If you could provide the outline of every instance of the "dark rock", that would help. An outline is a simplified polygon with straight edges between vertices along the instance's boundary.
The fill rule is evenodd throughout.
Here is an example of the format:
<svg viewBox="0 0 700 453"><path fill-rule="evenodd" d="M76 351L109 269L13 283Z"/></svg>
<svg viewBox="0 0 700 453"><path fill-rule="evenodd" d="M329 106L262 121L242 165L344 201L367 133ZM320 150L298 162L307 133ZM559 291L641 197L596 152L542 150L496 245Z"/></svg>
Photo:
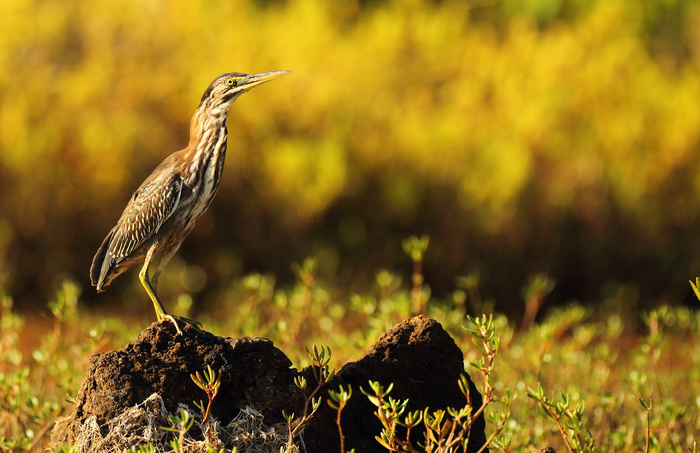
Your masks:
<svg viewBox="0 0 700 453"><path fill-rule="evenodd" d="M193 413L200 413L192 401L206 400L206 394L194 384L189 376L210 366L220 373L222 384L212 410L213 416L224 426L235 418L246 407L255 407L268 427L284 421L282 412L301 414L303 407L303 395L293 382L299 373L291 367L291 361L268 340L263 338L222 338L184 326L182 335L176 335L172 323L153 324L132 343L121 349L93 355L72 414L58 422L52 433L50 444L77 443L83 439L88 425L105 437L116 418L138 405L163 418L162 411L149 410L144 401L153 401L154 394L160 396L165 412L176 413L179 404L187 404ZM302 437L308 453L338 452L340 446L335 412L326 405L328 389L335 390L341 385L353 387L353 395L341 419L346 440L345 448L365 453L385 452L374 437L381 433L381 425L373 414L375 409L360 391L360 387L369 390L368 380L375 380L386 386L393 382L392 398L409 399L408 411L428 408L432 410L465 406L466 400L456 382L464 372L462 352L437 322L421 315L405 321L387 332L361 360L345 365L321 392L323 402L319 410L306 426ZM477 451L485 441L483 416L472 426L469 451ZM470 380L472 406L481 407L481 397ZM302 372L312 389L315 382L308 368ZM162 440L157 432L147 441ZM86 445L98 445L97 441L89 440Z"/></svg>
<svg viewBox="0 0 700 453"><path fill-rule="evenodd" d="M237 339L217 337L209 333L201 333L186 325L182 330L182 335L176 335L173 324L166 322L152 325L141 333L136 341L121 349L93 355L77 398L73 414L58 424L52 433L52 445L74 442L86 420L93 415L106 436L106 422L118 416L127 409L143 402L154 392L160 395L168 412L174 413L180 403L188 405L194 413L200 413L192 401L206 400L206 393L194 384L190 375L203 370L209 365L221 375L221 389L213 404L212 415L220 421L232 420L246 406L255 407L264 417L268 425L282 421L282 410L290 412L304 404L301 392L292 382L297 373L291 366L291 361L266 338L243 338Z"/></svg>
<svg viewBox="0 0 700 453"><path fill-rule="evenodd" d="M370 453L386 451L374 438L381 433L381 424L373 414L375 408L360 391L360 386L369 392L368 380L379 381L385 388L393 382L393 388L389 396L398 399L409 399L407 411L421 410L427 407L432 411L449 407L461 408L468 402L459 389L458 380L464 372L463 354L454 341L438 322L421 315L407 320L385 333L365 357L356 362L347 363L325 389L337 390L341 383L345 389L350 385L353 390L352 397L342 415L342 425L346 450L353 448L358 452ZM324 404L304 432L304 438L309 453L321 453L339 451L339 435L336 423L336 412ZM485 421L481 415L472 427L468 452L478 451L485 442ZM472 402L475 411L482 405L482 399L473 382L469 379ZM412 445L417 446L417 441L423 442L422 433L417 432Z"/></svg>

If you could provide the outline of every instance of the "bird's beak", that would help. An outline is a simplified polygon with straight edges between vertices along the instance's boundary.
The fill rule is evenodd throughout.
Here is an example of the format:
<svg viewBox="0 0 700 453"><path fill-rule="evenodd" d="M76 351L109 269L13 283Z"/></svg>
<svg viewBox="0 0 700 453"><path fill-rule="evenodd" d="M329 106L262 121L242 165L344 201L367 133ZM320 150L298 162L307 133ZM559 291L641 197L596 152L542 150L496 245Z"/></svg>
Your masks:
<svg viewBox="0 0 700 453"><path fill-rule="evenodd" d="M238 82L238 88L244 88L246 91L254 87L266 82L277 78L292 72L287 70L283 70L281 71L276 71L264 73L249 75L244 78Z"/></svg>

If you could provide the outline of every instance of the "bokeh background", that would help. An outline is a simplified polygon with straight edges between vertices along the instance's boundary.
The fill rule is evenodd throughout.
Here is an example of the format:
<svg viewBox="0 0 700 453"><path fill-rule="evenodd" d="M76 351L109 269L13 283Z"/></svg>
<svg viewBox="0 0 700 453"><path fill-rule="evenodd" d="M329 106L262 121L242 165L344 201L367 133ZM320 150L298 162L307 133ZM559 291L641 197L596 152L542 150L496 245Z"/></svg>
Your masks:
<svg viewBox="0 0 700 453"><path fill-rule="evenodd" d="M22 308L42 307L65 278L83 286L81 301L90 308L122 307L152 310L134 271L119 278L99 297L89 285L88 271L92 257L133 191L166 155L187 145L189 120L206 86L220 73L292 70L292 74L254 90L236 101L229 118L229 152L219 194L164 274L160 289L165 300L188 293L201 311L218 300L249 272L272 273L280 287L294 280L293 263L316 257L319 276L347 293L373 287L376 273L384 267L409 279L411 264L400 244L409 235L429 234L430 246L424 262L425 281L436 296L455 287L461 276L478 273L482 292L505 313L522 310L521 288L531 274L546 273L557 281L547 303L605 304L608 299L631 308L692 302L688 281L700 273L700 3L690 0L464 0L327 1L323 0L139 1L3 0L0 5L0 287Z"/></svg>

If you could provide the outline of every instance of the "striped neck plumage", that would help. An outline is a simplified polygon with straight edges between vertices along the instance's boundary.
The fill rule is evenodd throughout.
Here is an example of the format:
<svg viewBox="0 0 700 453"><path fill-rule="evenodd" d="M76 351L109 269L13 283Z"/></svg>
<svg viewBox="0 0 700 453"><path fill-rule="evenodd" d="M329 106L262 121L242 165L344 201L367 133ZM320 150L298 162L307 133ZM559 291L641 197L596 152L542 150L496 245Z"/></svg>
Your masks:
<svg viewBox="0 0 700 453"><path fill-rule="evenodd" d="M215 99L210 98L201 102L191 121L190 128L190 137L189 148L198 147L205 136L212 132L226 132L226 120L234 99L224 102L219 102Z"/></svg>
<svg viewBox="0 0 700 453"><path fill-rule="evenodd" d="M226 151L228 137L226 119L232 102L227 105L220 104L215 106L209 105L210 101L199 106L192 119L190 133L189 153L193 154L192 158L187 160L191 164L186 170L185 183L191 186L193 181L208 177L215 176L216 183L212 189L215 193L218 179L222 170Z"/></svg>

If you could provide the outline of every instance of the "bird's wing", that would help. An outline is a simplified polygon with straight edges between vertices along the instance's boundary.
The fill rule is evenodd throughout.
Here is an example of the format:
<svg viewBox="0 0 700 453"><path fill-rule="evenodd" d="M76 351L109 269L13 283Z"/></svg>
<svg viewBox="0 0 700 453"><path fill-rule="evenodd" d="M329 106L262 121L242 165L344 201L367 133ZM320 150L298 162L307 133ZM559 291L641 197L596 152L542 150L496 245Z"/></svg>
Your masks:
<svg viewBox="0 0 700 453"><path fill-rule="evenodd" d="M113 234L107 253L116 265L127 257L154 234L158 232L163 223L168 219L177 207L180 200L183 184L182 180L176 172L166 172L153 177L149 177L133 195L114 229Z"/></svg>

